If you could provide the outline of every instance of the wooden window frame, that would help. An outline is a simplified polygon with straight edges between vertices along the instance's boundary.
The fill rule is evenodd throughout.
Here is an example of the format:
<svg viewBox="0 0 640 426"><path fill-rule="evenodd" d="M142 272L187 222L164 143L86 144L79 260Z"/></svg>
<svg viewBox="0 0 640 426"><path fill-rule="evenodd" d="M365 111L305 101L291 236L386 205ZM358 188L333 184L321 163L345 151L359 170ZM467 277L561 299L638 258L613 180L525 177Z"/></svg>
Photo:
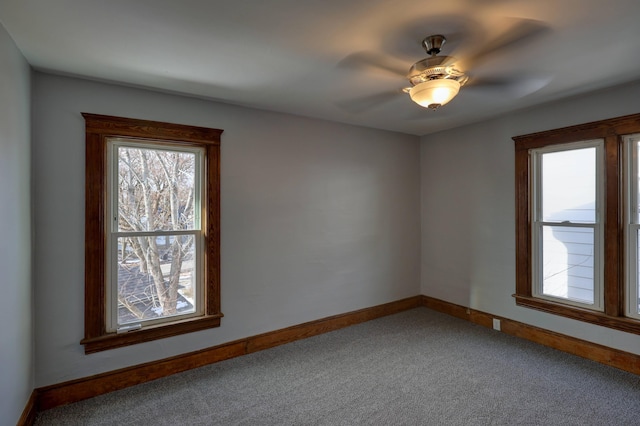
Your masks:
<svg viewBox="0 0 640 426"><path fill-rule="evenodd" d="M223 130L93 114L82 113L85 120L86 133L85 238L85 334L81 342L87 354L220 326L222 315L220 308L220 137ZM202 316L146 327L125 333L107 332L106 313L106 230L105 223L108 192L107 173L107 143L109 138L127 138L153 142L165 141L185 145L205 148L204 172L207 181L202 204L207 206L204 233L204 312Z"/></svg>
<svg viewBox="0 0 640 426"><path fill-rule="evenodd" d="M640 320L625 317L625 251L623 190L624 192L623 169L623 136L640 132L640 114L626 116L531 134L513 137L515 144L516 234L516 293L513 295L518 305L565 317L640 335ZM604 139L604 216L603 220L604 230L603 254L604 264L604 311L601 312L544 299L533 296L532 267L532 204L533 195L531 187L532 172L531 167L530 150L543 147L593 139Z"/></svg>

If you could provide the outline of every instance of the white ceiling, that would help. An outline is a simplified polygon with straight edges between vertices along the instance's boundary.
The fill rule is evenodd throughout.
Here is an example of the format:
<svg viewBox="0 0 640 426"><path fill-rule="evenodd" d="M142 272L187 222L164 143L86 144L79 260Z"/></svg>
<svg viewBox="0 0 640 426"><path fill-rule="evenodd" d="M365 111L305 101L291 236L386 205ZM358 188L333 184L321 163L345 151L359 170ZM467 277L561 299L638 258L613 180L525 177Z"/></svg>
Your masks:
<svg viewBox="0 0 640 426"><path fill-rule="evenodd" d="M511 110L640 79L640 0L183 0L0 0L0 20L34 69L191 95L229 103L420 135L483 120ZM442 53L468 61L481 51L492 51L475 59L468 73L473 77L454 100L435 112L416 106L400 89L408 85L405 79L390 69L408 70L411 64L427 56L419 43L425 36L441 33L449 38ZM525 38L502 46L500 36L514 34L513 29L527 29ZM500 84L507 78L512 84L487 85L489 79ZM368 62L384 64L381 68Z"/></svg>

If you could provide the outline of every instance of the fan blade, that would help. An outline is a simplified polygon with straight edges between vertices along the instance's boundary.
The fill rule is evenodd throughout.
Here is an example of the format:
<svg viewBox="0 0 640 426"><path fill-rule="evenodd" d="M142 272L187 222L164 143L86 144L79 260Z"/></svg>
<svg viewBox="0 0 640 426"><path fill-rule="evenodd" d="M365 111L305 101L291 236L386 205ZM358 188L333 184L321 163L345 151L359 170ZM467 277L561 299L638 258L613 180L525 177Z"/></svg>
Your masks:
<svg viewBox="0 0 640 426"><path fill-rule="evenodd" d="M381 55L370 52L358 52L349 55L344 58L338 63L338 67L359 71L366 70L381 70L391 74L397 77L405 78L409 69L400 66L395 62Z"/></svg>
<svg viewBox="0 0 640 426"><path fill-rule="evenodd" d="M390 91L343 101L338 102L336 105L348 112L358 114L385 104L400 98L403 93L400 91Z"/></svg>
<svg viewBox="0 0 640 426"><path fill-rule="evenodd" d="M469 55L460 55L465 69L470 69L487 60L492 56L503 51L519 48L550 31L550 27L544 23L540 21L529 19L517 19L516 23L501 35L485 44L483 48Z"/></svg>
<svg viewBox="0 0 640 426"><path fill-rule="evenodd" d="M477 78L471 78L462 90L486 94L499 94L514 99L521 98L531 94L543 88L550 83L553 78L549 76L531 75L522 75L517 77Z"/></svg>

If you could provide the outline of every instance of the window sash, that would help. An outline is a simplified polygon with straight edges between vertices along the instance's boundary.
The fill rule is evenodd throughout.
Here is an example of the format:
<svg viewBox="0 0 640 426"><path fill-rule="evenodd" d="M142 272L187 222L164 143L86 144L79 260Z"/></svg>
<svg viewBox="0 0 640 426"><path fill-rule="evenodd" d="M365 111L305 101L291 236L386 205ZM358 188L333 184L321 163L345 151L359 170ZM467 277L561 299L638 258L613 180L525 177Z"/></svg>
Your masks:
<svg viewBox="0 0 640 426"><path fill-rule="evenodd" d="M107 224L109 227L108 232L119 232L118 195L118 179L119 175L118 150L120 148L144 149L153 150L195 154L194 177L194 199L193 203L194 221L192 230L201 230L206 225L202 222L202 218L207 216L203 210L206 206L202 205L201 201L204 196L203 192L207 186L205 179L206 173L203 173L205 152L203 148L178 145L174 145L169 142L163 141L145 142L124 138L107 138L108 154L107 162L108 168L108 176L107 180L111 196L109 200L110 204L107 208L109 216L114 223Z"/></svg>
<svg viewBox="0 0 640 426"><path fill-rule="evenodd" d="M108 332L116 332L131 326L138 328L147 327L183 319L198 317L204 315L204 270L203 255L204 239L202 231L160 231L156 232L115 232L110 235L107 242L108 253L107 262L108 267L106 276L107 284L105 289L106 295L106 323ZM119 308L118 255L119 246L118 239L129 237L156 237L164 237L186 236L192 236L194 247L194 264L193 268L195 277L192 284L194 293L194 312L180 313L160 317L120 323L118 312Z"/></svg>
<svg viewBox="0 0 640 426"><path fill-rule="evenodd" d="M534 260L533 279L533 296L540 298L580 307L584 307L595 310L603 311L603 274L601 250L601 227L597 224L585 224L546 222L539 222L533 225ZM591 302L571 294L579 291L578 286L568 281L575 281L578 274L570 272L574 269L583 266L579 263L567 263L565 271L567 276L565 296L555 295L550 291L545 291L545 286L548 282L545 276L545 263L549 263L545 257L545 230L553 227L571 229L588 229L592 231L592 241L593 253L589 255L577 255L583 258L591 258L593 263L591 275L591 286L592 298ZM577 256L568 251L567 256Z"/></svg>
<svg viewBox="0 0 640 426"><path fill-rule="evenodd" d="M640 262L638 245L640 241L638 234L640 231L640 224L631 224L627 226L626 236L627 234L627 271L625 296L627 300L625 315L631 318L640 319L640 289L639 291L640 281L638 275L640 272L639 264Z"/></svg>

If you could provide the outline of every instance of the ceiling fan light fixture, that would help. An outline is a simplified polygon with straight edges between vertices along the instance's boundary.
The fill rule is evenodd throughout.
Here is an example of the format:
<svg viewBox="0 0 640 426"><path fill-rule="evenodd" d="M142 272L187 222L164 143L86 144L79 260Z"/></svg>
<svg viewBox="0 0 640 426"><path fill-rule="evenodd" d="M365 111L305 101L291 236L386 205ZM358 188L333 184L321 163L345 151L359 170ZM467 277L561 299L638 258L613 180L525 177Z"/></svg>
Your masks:
<svg viewBox="0 0 640 426"><path fill-rule="evenodd" d="M423 82L416 85L409 90L409 95L414 102L423 107L435 110L441 106L446 104L454 98L458 93L461 85L458 81L451 79L435 79Z"/></svg>

